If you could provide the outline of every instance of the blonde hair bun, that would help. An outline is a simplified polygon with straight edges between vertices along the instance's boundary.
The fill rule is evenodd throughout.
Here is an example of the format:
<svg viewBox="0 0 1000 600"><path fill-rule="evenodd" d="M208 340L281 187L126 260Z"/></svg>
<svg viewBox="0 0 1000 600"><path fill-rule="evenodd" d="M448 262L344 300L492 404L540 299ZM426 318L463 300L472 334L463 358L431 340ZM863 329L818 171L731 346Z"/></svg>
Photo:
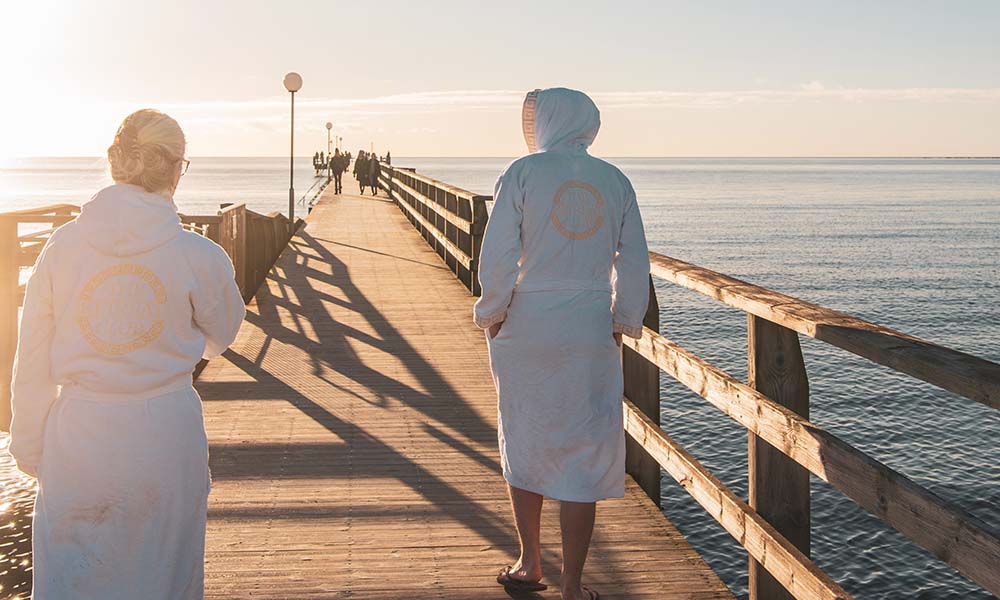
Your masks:
<svg viewBox="0 0 1000 600"><path fill-rule="evenodd" d="M117 183L126 183L140 186L152 193L171 192L174 185L174 169L184 156L186 141L179 124L171 117L159 111L151 109L143 109L130 114L123 120L107 153L112 179Z"/></svg>

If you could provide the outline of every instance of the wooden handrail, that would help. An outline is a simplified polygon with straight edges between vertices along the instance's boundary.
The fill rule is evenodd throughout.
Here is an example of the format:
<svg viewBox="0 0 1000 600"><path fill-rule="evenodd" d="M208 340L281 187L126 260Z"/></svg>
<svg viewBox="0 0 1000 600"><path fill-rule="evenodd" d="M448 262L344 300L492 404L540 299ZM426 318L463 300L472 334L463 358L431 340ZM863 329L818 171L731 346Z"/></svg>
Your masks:
<svg viewBox="0 0 1000 600"><path fill-rule="evenodd" d="M6 217L23 217L66 214L79 212L80 206L64 203L40 207L2 213Z"/></svg>
<svg viewBox="0 0 1000 600"><path fill-rule="evenodd" d="M421 174L411 169L394 168L389 165L383 165L383 172L386 170L393 170L396 172L405 172L406 175L422 182L432 187L451 193L460 198L471 201L483 197L475 193L449 184Z"/></svg>
<svg viewBox="0 0 1000 600"><path fill-rule="evenodd" d="M644 328L643 338L637 340L626 337L626 345L711 403L744 427L919 545L994 594L1000 591L1000 533L954 504L932 493L901 474L777 403L649 328Z"/></svg>
<svg viewBox="0 0 1000 600"><path fill-rule="evenodd" d="M42 238L46 238L52 234L58 227L53 227L51 228L32 232L27 234L19 235L19 240L22 244L28 242Z"/></svg>
<svg viewBox="0 0 1000 600"><path fill-rule="evenodd" d="M64 224L75 219L77 215L73 214L44 215L36 214L29 214L22 216L16 216L5 213L1 216L5 218L13 218L19 224L51 224L56 226Z"/></svg>
<svg viewBox="0 0 1000 600"><path fill-rule="evenodd" d="M653 275L697 292L801 334L820 340L996 409L1000 407L1000 364L948 348L839 312L666 256L650 252L651 268Z"/></svg>
<svg viewBox="0 0 1000 600"><path fill-rule="evenodd" d="M179 214L182 224L205 225L218 225L221 221L221 217L218 215L189 215Z"/></svg>
<svg viewBox="0 0 1000 600"><path fill-rule="evenodd" d="M472 222L445 208L432 201L426 196L401 182L396 182L396 185L412 197L413 197L439 215L466 233L472 232Z"/></svg>
<svg viewBox="0 0 1000 600"><path fill-rule="evenodd" d="M448 240L444 233L439 230L435 225L431 223L412 207L409 205L404 196L397 191L393 190L391 191L392 197L399 201L402 209L412 216L416 221L427 229L430 234L440 243L446 247L449 254L460 262L465 268L470 268L472 264L472 258L465 253L458 245Z"/></svg>

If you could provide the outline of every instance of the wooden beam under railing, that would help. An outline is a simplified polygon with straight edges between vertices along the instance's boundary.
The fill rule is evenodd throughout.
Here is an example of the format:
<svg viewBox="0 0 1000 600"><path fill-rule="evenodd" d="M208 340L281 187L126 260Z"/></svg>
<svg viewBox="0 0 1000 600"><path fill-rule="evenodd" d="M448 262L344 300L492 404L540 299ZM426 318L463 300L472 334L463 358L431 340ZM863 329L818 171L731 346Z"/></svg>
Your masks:
<svg viewBox="0 0 1000 600"><path fill-rule="evenodd" d="M432 223L411 206L403 196L399 192L393 191L393 197L401 202L401 206L414 220L425 228L431 236L446 248L449 254L465 267L469 268L471 265L472 258L468 255L456 244L450 240Z"/></svg>
<svg viewBox="0 0 1000 600"><path fill-rule="evenodd" d="M739 542L756 561L798 600L849 600L851 596L746 503L719 480L679 444L667 435L659 426L626 398L624 404L626 432L634 439L717 521Z"/></svg>
<svg viewBox="0 0 1000 600"><path fill-rule="evenodd" d="M705 399L752 433L843 493L860 506L992 593L1000 595L1000 533L962 509L918 485L903 475L857 449L787 408L780 405L749 385L743 383L654 331L646 328L641 340L626 338L626 345Z"/></svg>

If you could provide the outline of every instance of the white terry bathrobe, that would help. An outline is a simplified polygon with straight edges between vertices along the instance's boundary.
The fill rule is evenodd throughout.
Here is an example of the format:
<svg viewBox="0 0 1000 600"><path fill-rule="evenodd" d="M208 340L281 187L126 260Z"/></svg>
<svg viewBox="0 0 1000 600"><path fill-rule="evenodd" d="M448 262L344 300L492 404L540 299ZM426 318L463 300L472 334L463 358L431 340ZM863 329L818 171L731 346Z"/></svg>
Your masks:
<svg viewBox="0 0 1000 600"><path fill-rule="evenodd" d="M474 310L475 323L482 329L503 321L499 334L489 340L490 360L499 399L499 440L504 476L512 486L564 501L590 502L624 495L625 445L623 427L621 350L612 338L613 331L640 338L648 299L649 258L641 219L631 182L615 167L586 153L601 126L598 109L586 94L557 87L528 94L523 111L525 137L532 153L513 162L500 176L482 248L479 273L483 293Z"/></svg>
<svg viewBox="0 0 1000 600"><path fill-rule="evenodd" d="M207 445L200 400L192 385L192 370L199 358L219 355L233 340L246 312L228 255L214 242L182 229L173 200L121 183L102 190L83 206L79 218L55 231L38 260L27 286L12 388L13 415L10 450L21 469L39 478L33 527L34 596L36 600L187 600L203 598L204 546L209 479Z"/></svg>

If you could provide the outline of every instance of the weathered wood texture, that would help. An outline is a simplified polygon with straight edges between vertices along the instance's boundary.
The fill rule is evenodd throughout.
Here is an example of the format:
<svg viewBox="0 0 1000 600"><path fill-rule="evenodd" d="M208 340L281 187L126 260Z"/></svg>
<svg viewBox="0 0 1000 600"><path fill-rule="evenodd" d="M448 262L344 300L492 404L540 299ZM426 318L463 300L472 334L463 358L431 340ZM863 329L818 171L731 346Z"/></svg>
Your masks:
<svg viewBox="0 0 1000 600"><path fill-rule="evenodd" d="M624 347L622 356L625 394L642 412L656 422L660 423L660 368L628 347ZM626 470L658 507L661 500L661 466L634 438L626 437ZM659 331L659 306L652 280L649 281L649 304L644 319L644 326L652 331Z"/></svg>
<svg viewBox="0 0 1000 600"><path fill-rule="evenodd" d="M753 433L849 497L859 505L991 592L1000 594L1000 536L994 528L833 435L659 334L648 329L640 340L626 339L626 344Z"/></svg>
<svg viewBox="0 0 1000 600"><path fill-rule="evenodd" d="M282 213L274 212L266 216L247 209L246 226L246 244L243 268L244 288L242 288L246 302L250 300L265 280L270 269L287 244L292 232L290 221Z"/></svg>
<svg viewBox="0 0 1000 600"><path fill-rule="evenodd" d="M0 431L9 431L11 418L10 391L12 372L18 337L19 306L23 303L24 287L19 281L21 268L33 266L48 238L57 227L73 219L79 212L79 207L67 204L60 204L32 209L3 213L0 217ZM20 233L20 227L23 223L37 230L29 233Z"/></svg>
<svg viewBox="0 0 1000 600"><path fill-rule="evenodd" d="M859 319L855 317L813 304L663 255L650 253L653 275L698 292L729 305L797 332L841 348L873 361L994 408L1000 408L1000 364L948 348Z"/></svg>
<svg viewBox="0 0 1000 600"><path fill-rule="evenodd" d="M773 526L719 480L679 444L671 438L653 421L626 398L625 403L625 427L629 434L639 441L643 446L688 493L746 549L750 556L787 589L793 598L804 600L848 600L852 597L778 532Z"/></svg>
<svg viewBox="0 0 1000 600"><path fill-rule="evenodd" d="M469 290L477 297L481 291L478 279L478 257L488 217L486 204L490 197L478 195L417 173L410 169L399 169L383 164L379 183L401 209L406 217Z"/></svg>
<svg viewBox="0 0 1000 600"><path fill-rule="evenodd" d="M516 559L517 543L500 469L496 438L496 399L483 335L470 323L473 298L391 202L387 199L326 194L310 215L308 225L295 236L249 307L250 314L234 346L221 358L211 361L196 384L204 399L214 481L210 502L207 550L207 597L215 598L503 599L508 597L494 581L496 571ZM634 482L628 481L626 498L601 504L586 579L610 599L691 599L732 598L722 583ZM557 583L560 557L556 503L545 504L543 548L546 582ZM534 598L559 598L555 588Z"/></svg>
<svg viewBox="0 0 1000 600"><path fill-rule="evenodd" d="M20 250L18 238L18 224L14 218L0 218L0 357L3 367L0 371L0 430L9 431L12 416L10 398L12 371L18 336L18 308L21 303L19 297L19 270L18 261Z"/></svg>
<svg viewBox="0 0 1000 600"><path fill-rule="evenodd" d="M247 224L247 210L244 204L228 205L220 211L219 215L221 219L218 242L233 261L236 283L246 301L248 297L247 290L246 264L247 244L246 228Z"/></svg>
<svg viewBox="0 0 1000 600"><path fill-rule="evenodd" d="M810 484L808 471L752 432L748 432L749 505L805 556L810 556ZM755 316L748 314L748 363L749 385L770 399L805 419L809 419L809 388L805 365L798 338L795 332ZM752 555L749 559L749 594L751 600L791 600L795 598Z"/></svg>

